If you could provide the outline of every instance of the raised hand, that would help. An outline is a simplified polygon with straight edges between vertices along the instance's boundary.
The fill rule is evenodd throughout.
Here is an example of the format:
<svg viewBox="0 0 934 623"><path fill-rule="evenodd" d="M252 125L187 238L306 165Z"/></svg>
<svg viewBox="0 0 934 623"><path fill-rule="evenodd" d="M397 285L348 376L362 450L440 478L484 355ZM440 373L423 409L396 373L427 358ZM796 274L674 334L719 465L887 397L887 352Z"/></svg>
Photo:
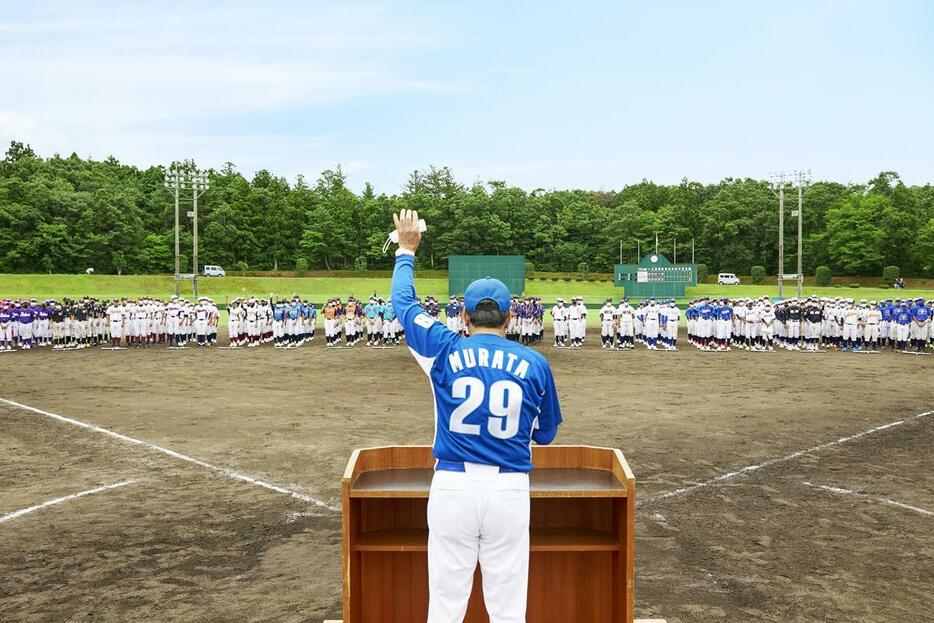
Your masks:
<svg viewBox="0 0 934 623"><path fill-rule="evenodd" d="M417 211L404 209L400 211L398 215L393 216L396 229L398 233L399 249L409 251L414 254L420 244L421 234L418 224L419 217Z"/></svg>

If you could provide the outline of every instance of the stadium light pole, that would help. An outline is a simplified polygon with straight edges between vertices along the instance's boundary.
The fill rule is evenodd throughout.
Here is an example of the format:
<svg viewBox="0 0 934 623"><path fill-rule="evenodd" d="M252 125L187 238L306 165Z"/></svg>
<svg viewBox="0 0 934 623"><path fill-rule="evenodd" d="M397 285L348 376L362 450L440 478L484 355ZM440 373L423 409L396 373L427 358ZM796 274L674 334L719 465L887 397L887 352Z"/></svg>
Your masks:
<svg viewBox="0 0 934 623"><path fill-rule="evenodd" d="M184 175L174 166L166 171L164 182L164 186L174 196L174 213L175 227L174 231L175 253L174 275L175 289L175 295L180 296L180 255L179 232L179 212L180 192L187 187L187 181Z"/></svg>
<svg viewBox="0 0 934 623"><path fill-rule="evenodd" d="M199 295L198 280L198 198L206 192L209 188L208 177L206 173L194 171L191 175L191 181L193 209L193 292L196 302Z"/></svg>
<svg viewBox="0 0 934 623"><path fill-rule="evenodd" d="M784 188L787 180L796 184L798 189L798 209L791 212L792 216L798 218L797 247L797 271L795 275L796 287L796 296L801 299L803 295L803 202L804 186L810 181L811 171L795 171L792 175L781 172L769 175L773 181L773 192L779 199L779 240L778 249L779 259L778 278L779 298L783 297L783 283L785 279L784 268Z"/></svg>
<svg viewBox="0 0 934 623"><path fill-rule="evenodd" d="M175 203L175 295L180 297L180 283L181 275L180 258L179 207L182 191L192 190L192 210L188 212L188 217L193 219L193 272L192 276L194 297L198 297L198 198L209 189L208 175L195 169L185 170L173 166L166 171L164 185L173 195Z"/></svg>
<svg viewBox="0 0 934 623"><path fill-rule="evenodd" d="M779 199L779 219L778 264L777 278L778 282L778 297L783 299L784 263L784 194L785 172L777 173L769 175L773 182L773 192ZM777 185L778 192L774 191Z"/></svg>
<svg viewBox="0 0 934 623"><path fill-rule="evenodd" d="M796 171L795 175L798 188L798 208L797 212L798 222L797 259L797 297L800 299L803 295L803 203L804 185L810 182L811 176L811 171L809 169L805 171Z"/></svg>

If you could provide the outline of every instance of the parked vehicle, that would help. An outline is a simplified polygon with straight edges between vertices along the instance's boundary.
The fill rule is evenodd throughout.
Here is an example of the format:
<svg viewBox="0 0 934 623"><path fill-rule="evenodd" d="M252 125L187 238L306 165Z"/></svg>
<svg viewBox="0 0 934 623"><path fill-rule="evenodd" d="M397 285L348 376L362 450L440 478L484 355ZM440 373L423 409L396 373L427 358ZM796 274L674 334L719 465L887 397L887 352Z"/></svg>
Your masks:
<svg viewBox="0 0 934 623"><path fill-rule="evenodd" d="M733 273L719 273L718 276L717 283L720 285L740 285L741 283L740 279Z"/></svg>
<svg viewBox="0 0 934 623"><path fill-rule="evenodd" d="M221 266L215 265L205 265L203 268L203 276L209 277L214 276L220 277L224 277L226 274L224 270Z"/></svg>

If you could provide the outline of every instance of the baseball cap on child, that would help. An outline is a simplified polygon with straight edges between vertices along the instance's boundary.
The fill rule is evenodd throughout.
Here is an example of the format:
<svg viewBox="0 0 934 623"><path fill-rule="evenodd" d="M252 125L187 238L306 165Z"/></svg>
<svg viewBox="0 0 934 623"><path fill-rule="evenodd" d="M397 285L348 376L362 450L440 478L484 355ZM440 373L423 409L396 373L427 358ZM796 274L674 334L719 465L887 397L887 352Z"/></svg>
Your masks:
<svg viewBox="0 0 934 623"><path fill-rule="evenodd" d="M504 313L509 310L511 302L511 297L508 289L504 283L496 278L486 277L473 281L467 288L464 296L465 308L470 312L475 311L478 303L483 300L488 299L493 300L497 305L500 311Z"/></svg>

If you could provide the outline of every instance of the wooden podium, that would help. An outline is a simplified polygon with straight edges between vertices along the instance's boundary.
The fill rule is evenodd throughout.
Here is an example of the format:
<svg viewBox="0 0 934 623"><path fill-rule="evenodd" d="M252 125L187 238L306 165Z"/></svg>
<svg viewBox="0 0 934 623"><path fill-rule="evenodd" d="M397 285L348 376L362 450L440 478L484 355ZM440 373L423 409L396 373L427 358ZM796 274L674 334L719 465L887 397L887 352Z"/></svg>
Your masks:
<svg viewBox="0 0 934 623"><path fill-rule="evenodd" d="M534 446L531 479L531 546L527 622L532 623L633 623L634 520L635 480L620 450L579 446ZM428 604L427 569L427 501L434 463L429 446L403 446L354 450L343 477L343 623L418 623L426 620ZM479 566L465 623L489 622L483 603Z"/></svg>

